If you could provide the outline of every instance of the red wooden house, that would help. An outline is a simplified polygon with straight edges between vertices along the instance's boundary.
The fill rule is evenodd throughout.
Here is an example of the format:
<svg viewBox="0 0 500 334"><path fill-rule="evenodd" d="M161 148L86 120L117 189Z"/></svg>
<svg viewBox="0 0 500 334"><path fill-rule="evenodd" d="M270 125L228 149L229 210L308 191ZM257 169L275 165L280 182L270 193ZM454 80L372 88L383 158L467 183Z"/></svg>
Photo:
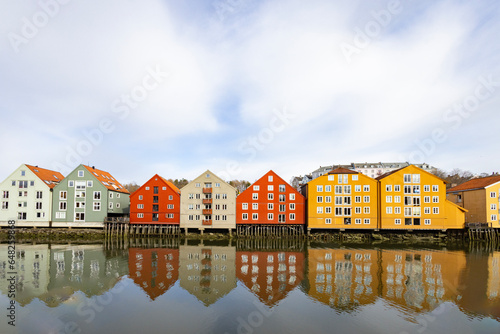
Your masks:
<svg viewBox="0 0 500 334"><path fill-rule="evenodd" d="M305 225L305 197L298 192L290 185L275 173L271 170L254 183L237 197L236 202L236 225L242 225Z"/></svg>
<svg viewBox="0 0 500 334"><path fill-rule="evenodd" d="M174 184L167 180L156 174L151 179L130 195L130 224L151 224L176 225L180 225L180 190Z"/></svg>

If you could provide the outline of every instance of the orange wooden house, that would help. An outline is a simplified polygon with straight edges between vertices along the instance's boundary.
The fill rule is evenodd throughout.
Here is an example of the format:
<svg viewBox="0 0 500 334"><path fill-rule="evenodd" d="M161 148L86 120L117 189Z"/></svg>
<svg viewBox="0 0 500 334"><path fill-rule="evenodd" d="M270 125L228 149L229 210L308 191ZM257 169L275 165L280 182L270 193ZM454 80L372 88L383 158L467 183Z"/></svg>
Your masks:
<svg viewBox="0 0 500 334"><path fill-rule="evenodd" d="M151 224L176 225L180 225L180 190L171 182L156 174L148 181L138 189L134 193L130 195L130 224Z"/></svg>
<svg viewBox="0 0 500 334"><path fill-rule="evenodd" d="M237 197L236 202L236 225L305 225L305 197L296 190L273 171L271 170L254 183Z"/></svg>

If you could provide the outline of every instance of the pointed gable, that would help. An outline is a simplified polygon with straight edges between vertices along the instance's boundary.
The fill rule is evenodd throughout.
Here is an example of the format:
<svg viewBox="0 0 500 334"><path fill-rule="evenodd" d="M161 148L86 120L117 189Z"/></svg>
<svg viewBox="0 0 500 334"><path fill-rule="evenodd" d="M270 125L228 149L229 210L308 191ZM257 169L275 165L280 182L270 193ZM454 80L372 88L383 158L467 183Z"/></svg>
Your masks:
<svg viewBox="0 0 500 334"><path fill-rule="evenodd" d="M123 193L129 194L129 191L122 186L110 173L97 169L96 168L83 165L89 172L109 190L115 191Z"/></svg>
<svg viewBox="0 0 500 334"><path fill-rule="evenodd" d="M60 182L64 179L64 176L60 173L52 170L41 168L37 166L34 166L26 164L26 167L29 169L46 184L49 188L53 188Z"/></svg>

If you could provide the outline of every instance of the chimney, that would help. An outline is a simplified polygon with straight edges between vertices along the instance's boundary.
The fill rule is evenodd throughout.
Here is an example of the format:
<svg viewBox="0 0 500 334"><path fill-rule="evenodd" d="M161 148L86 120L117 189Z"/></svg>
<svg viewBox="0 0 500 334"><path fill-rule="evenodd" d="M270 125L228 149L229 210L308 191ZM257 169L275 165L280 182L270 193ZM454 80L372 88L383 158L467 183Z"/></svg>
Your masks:
<svg viewBox="0 0 500 334"><path fill-rule="evenodd" d="M95 170L95 166L91 166L93 167L91 168Z"/></svg>

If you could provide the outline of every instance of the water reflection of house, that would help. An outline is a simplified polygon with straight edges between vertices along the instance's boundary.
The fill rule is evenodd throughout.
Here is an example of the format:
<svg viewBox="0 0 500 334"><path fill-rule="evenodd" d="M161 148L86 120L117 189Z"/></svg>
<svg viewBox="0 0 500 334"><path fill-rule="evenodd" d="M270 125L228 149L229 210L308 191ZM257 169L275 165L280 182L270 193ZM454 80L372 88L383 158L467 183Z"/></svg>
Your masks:
<svg viewBox="0 0 500 334"><path fill-rule="evenodd" d="M305 264L304 252L291 252L271 251L267 252L261 251L240 251L236 253L236 277L248 287L262 302L268 306L273 306L286 297L288 293L301 283L304 276Z"/></svg>
<svg viewBox="0 0 500 334"><path fill-rule="evenodd" d="M466 259L464 251L407 250L382 250L380 259L382 267L382 298L419 312L431 311L445 301L455 302L459 297L459 281L460 273L466 268Z"/></svg>
<svg viewBox="0 0 500 334"><path fill-rule="evenodd" d="M8 272L17 272L17 277L16 296L15 300L22 306L29 304L33 299L46 293L48 288L49 278L49 270L50 250L46 244L34 245L16 245L15 260L16 264L14 270L11 270L8 265L8 244L0 244L0 253L2 256L0 262L0 291L7 296L9 282L7 280L9 276Z"/></svg>
<svg viewBox="0 0 500 334"><path fill-rule="evenodd" d="M308 294L313 298L323 303L342 310L346 310L351 309L359 305L364 305L373 303L377 298L379 291L379 284L378 251L372 249L368 250L358 249L308 249L308 278L309 288Z"/></svg>
<svg viewBox="0 0 500 334"><path fill-rule="evenodd" d="M152 300L153 300L165 293L168 289L174 285L178 278L179 270L179 249L161 248L144 249L142 248L129 248L129 275L137 285L141 287Z"/></svg>
<svg viewBox="0 0 500 334"><path fill-rule="evenodd" d="M51 307L59 305L60 302L68 298L76 291L82 291L88 297L96 295L100 295L109 290L120 280L120 278L128 273L127 261L126 257L122 257L106 258L103 251L102 245L76 245L72 246L62 245L53 245L51 249L50 270L49 269L50 279L47 294L39 298Z"/></svg>
<svg viewBox="0 0 500 334"><path fill-rule="evenodd" d="M206 306L213 304L220 298L224 296L236 287L235 264L236 248L228 246L224 247L218 246L204 246L203 244L196 246L183 245L179 249L179 272L180 286L196 297Z"/></svg>

